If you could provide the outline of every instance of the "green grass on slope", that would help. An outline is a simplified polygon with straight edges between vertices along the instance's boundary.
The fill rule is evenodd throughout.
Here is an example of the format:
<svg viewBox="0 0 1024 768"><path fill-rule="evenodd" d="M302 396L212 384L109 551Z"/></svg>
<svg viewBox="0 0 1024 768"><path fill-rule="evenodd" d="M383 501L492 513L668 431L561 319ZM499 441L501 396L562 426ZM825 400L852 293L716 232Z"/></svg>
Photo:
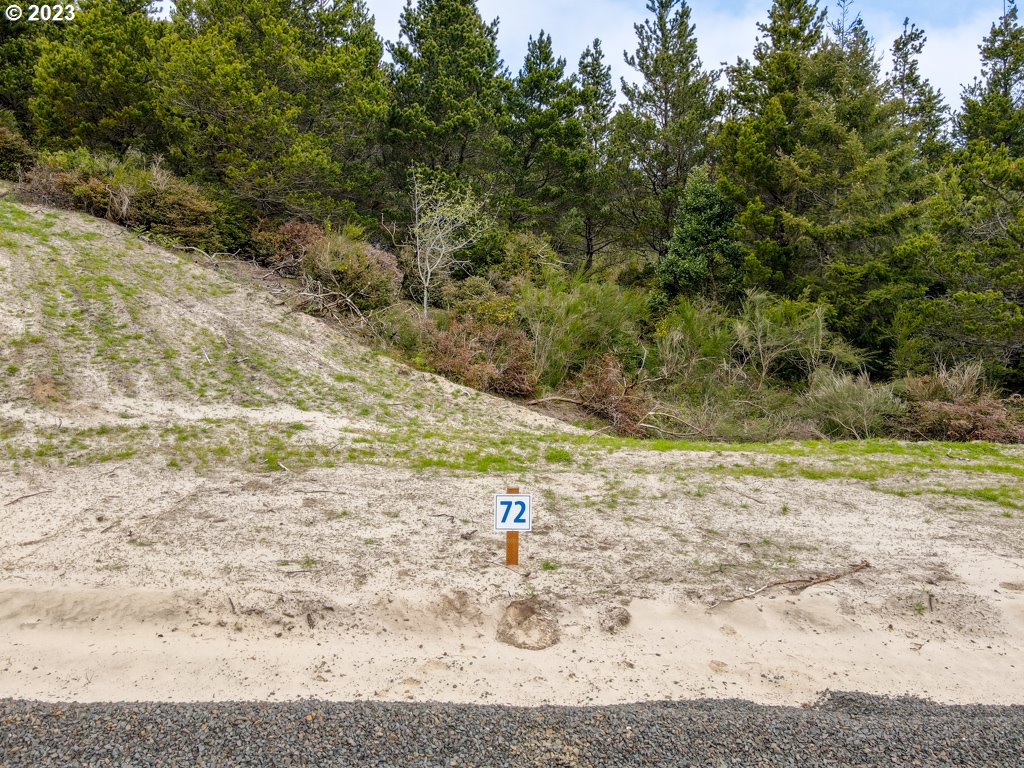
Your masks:
<svg viewBox="0 0 1024 768"><path fill-rule="evenodd" d="M40 377L51 382L55 399L71 399L99 377L111 393L138 396L141 386L157 396L256 407L285 403L299 408L328 410L349 400L361 388L357 376L353 382L336 382L327 370L304 371L292 363L276 339L292 340L290 318L261 317L256 309L244 316L219 308L239 287L214 271L195 266L186 258L146 246L129 235L99 232L100 223L77 214L33 213L6 198L0 201L0 255L12 263L0 283L0 308L20 330L0 339L0 396L11 400L27 394ZM330 343L327 339L319 352L328 355ZM227 306L236 309L244 304L237 300Z"/></svg>
<svg viewBox="0 0 1024 768"><path fill-rule="evenodd" d="M838 442L806 441L746 444L634 439L512 429L475 395L457 397L430 379L403 377L371 351L360 353L336 341L329 329L315 339L289 315L254 307L228 278L172 254L155 249L76 214L35 213L6 199L0 201L0 255L13 266L0 269L0 310L11 321L0 326L17 329L0 340L0 400L26 401L33 384L46 376L54 398L72 399L83 379L105 375L112 390L132 395L143 385L166 399L182 398L191 403L230 403L245 406L286 405L367 420L374 430L345 426L339 436L326 440L299 424L258 425L239 419L206 419L177 424L147 418L95 429L35 428L0 416L0 459L14 463L85 464L148 456L173 468L239 467L251 471L280 471L355 463L395 464L427 472L492 474L600 471L611 464L641 473L686 473L690 452L714 456L700 462L711 475L882 483L892 478L924 479L936 471L1002 478L1006 483L947 493L1008 507L1022 502L1016 494L998 489L1017 486L1024 475L1022 448L981 443L910 443L888 440Z"/></svg>

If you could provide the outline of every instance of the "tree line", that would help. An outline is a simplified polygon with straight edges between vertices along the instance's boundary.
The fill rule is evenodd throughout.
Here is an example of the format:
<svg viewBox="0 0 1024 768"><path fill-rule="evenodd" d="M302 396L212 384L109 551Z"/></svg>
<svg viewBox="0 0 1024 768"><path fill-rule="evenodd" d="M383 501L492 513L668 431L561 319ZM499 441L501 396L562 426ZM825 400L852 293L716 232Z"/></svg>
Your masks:
<svg viewBox="0 0 1024 768"><path fill-rule="evenodd" d="M395 322L385 335L425 364L459 378L485 358L520 358L506 350L525 344L531 364L515 394L573 383L580 393L614 368L620 411L641 386L694 408L717 399L742 400L768 382L799 399L821 387L824 368L847 390L975 365L989 384L1014 393L1024 390L1024 38L1014 1L980 42L981 76L964 86L957 109L919 71L926 33L908 20L889 49L890 69L851 0L826 8L817 0L774 0L751 55L717 70L701 61L686 0L649 0L625 62L635 77L616 86L599 39L571 64L555 54L551 36L539 29L515 72L499 58L496 21L483 20L473 0L408 0L396 42L383 42L363 0L180 0L169 19L156 19L142 0L84 0L73 24L6 24L0 48L0 173L36 163L77 179L67 198L113 218L117 201L88 197L98 156L149 167L148 190L155 161L181 181L173 207L155 198L135 216L144 224L185 217L192 236L272 261L303 247L309 228L374 244L372 260L336 246L335 272L361 283L347 302L363 314L416 298L432 325L414 344ZM445 221L458 248L415 286L429 260L417 259L417 224L459 210L468 218ZM363 283L397 288L371 301ZM557 348L575 338L585 354ZM217 219L216 233L202 229L204 217Z"/></svg>

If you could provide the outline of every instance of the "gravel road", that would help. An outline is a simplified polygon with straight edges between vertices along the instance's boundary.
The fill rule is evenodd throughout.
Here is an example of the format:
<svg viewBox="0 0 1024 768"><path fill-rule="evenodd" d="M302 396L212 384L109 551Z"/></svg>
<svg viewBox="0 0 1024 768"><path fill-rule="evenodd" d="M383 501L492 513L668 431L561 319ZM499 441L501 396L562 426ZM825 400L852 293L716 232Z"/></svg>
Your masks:
<svg viewBox="0 0 1024 768"><path fill-rule="evenodd" d="M1024 767L1024 706L942 706L914 699L887 699L859 694L831 693L813 708L771 707L733 700L669 702L591 708L559 707L519 708L496 706L303 701L286 703L64 704L0 699L0 766L187 766L191 768L222 766L540 766L930 766Z"/></svg>

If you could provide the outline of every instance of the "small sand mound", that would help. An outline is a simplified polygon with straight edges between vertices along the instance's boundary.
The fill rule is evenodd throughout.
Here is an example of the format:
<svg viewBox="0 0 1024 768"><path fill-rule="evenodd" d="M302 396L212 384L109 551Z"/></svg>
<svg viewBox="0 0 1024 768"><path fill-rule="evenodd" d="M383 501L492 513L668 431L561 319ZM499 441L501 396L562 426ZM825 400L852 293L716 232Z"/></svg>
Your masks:
<svg viewBox="0 0 1024 768"><path fill-rule="evenodd" d="M505 610L497 629L497 641L519 648L530 650L541 650L559 643L560 633L557 621L551 616L534 600L518 600L512 602Z"/></svg>

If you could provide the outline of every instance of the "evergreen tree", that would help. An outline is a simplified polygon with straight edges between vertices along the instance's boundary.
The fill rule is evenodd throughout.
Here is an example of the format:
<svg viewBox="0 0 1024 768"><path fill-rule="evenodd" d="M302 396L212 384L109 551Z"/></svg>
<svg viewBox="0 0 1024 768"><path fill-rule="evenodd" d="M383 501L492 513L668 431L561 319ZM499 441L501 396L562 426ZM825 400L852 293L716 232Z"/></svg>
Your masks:
<svg viewBox="0 0 1024 768"><path fill-rule="evenodd" d="M65 30L65 25L56 23L42 24L23 20L18 22L4 22L0 29L0 110L12 114L16 122L17 129L26 136L31 134L32 115L29 104L33 91L32 84L36 65L46 40L59 38Z"/></svg>
<svg viewBox="0 0 1024 768"><path fill-rule="evenodd" d="M662 258L667 251L674 223L676 208L690 170L708 159L708 140L722 107L722 97L715 85L719 73L705 70L698 55L694 26L690 21L690 8L685 0L648 0L647 9L651 15L644 23L634 25L638 45L634 54L625 53L625 63L641 75L641 83L634 85L622 79L622 88L626 103L614 120L614 149L619 175L617 181L622 197L621 211L626 225L635 232L638 241Z"/></svg>
<svg viewBox="0 0 1024 768"><path fill-rule="evenodd" d="M509 223L514 227L532 227L554 237L558 247L559 223L573 204L586 164L584 126L579 114L580 94L574 77L565 77L565 60L554 56L551 37L541 31L536 39L530 38L524 63L510 90L502 132L506 141L504 156L504 171L509 187L506 206Z"/></svg>
<svg viewBox="0 0 1024 768"><path fill-rule="evenodd" d="M585 273L593 269L595 257L614 242L613 225L613 213L615 193L609 161L609 145L616 94L612 81L610 65L605 65L600 40L596 39L582 54L578 66L580 109L579 113L585 135L584 152L585 167L581 175L577 201L577 210L579 221L579 249L583 254L582 268Z"/></svg>
<svg viewBox="0 0 1024 768"><path fill-rule="evenodd" d="M745 246L745 282L791 296L805 295L832 306L831 324L857 345L874 353L873 367L885 369L894 343L892 324L901 302L919 297L927 281L899 245L918 232L922 203L927 198L931 176L915 164L914 136L900 122L901 101L891 98L870 38L859 16L845 12L826 34L825 19L815 3L802 0L777 0L756 50L754 65L742 62L732 69L737 116L722 133L724 188L740 207L737 234Z"/></svg>
<svg viewBox="0 0 1024 768"><path fill-rule="evenodd" d="M754 63L742 60L728 70L731 86L731 97L735 102L734 109L741 115L766 113L772 101L778 101L778 108L784 120L793 120L799 93L805 83L807 66L813 52L817 50L825 37L825 11L819 8L817 0L775 0L769 12L768 22L756 24L760 35L753 54Z"/></svg>
<svg viewBox="0 0 1024 768"><path fill-rule="evenodd" d="M388 45L393 61L393 100L388 121L388 146L395 179L404 179L413 163L459 175L480 172L487 164L486 152L493 142L503 84L504 74L496 43L497 21L485 25L473 0L417 0L409 0L401 15L399 42Z"/></svg>
<svg viewBox="0 0 1024 768"><path fill-rule="evenodd" d="M1024 29L1019 25L1016 4L1011 0L1008 10L992 28L980 47L982 62L982 77L963 90L963 108L956 121L958 136L965 143L976 141L985 143L993 147L1005 146L1013 157L1024 157Z"/></svg>
<svg viewBox="0 0 1024 768"><path fill-rule="evenodd" d="M817 0L774 0L767 22L757 24L761 35L754 50L753 62L742 60L728 70L732 119L725 125L720 137L719 146L729 192L742 209L739 217L747 247L744 270L748 284L783 292L792 291L795 255L787 231L785 214L799 202L793 199L794 185L784 173L782 158L790 156L797 146L798 101L806 98L808 80L813 54L820 48L825 36L825 13L818 8Z"/></svg>
<svg viewBox="0 0 1024 768"><path fill-rule="evenodd" d="M373 189L377 131L386 109L386 86L380 62L383 48L362 0L332 0L316 3L294 0L180 0L173 16L174 31L164 46L166 63L161 74L162 107L174 130L174 158L188 172L226 184L240 198L267 212L284 210L301 215L343 217Z"/></svg>
<svg viewBox="0 0 1024 768"><path fill-rule="evenodd" d="M888 83L891 95L898 101L898 121L911 135L916 145L919 157L931 165L936 166L944 159L949 150L945 128L949 113L941 92L934 89L927 78L921 77L918 59L923 51L926 38L924 31L911 24L908 17L904 22L903 31L892 46L893 69L889 77Z"/></svg>
<svg viewBox="0 0 1024 768"><path fill-rule="evenodd" d="M152 150L162 147L160 124L156 117L156 94L154 83L156 72L155 49L167 25L149 16L150 0L92 0L78 9L73 32L45 42L35 69L30 107L39 137L46 143L67 142L71 144L119 152L131 147Z"/></svg>
<svg viewBox="0 0 1024 768"><path fill-rule="evenodd" d="M667 255L658 266L658 275L662 288L670 297L678 294L701 295L724 304L736 304L742 296L742 251L731 237L736 209L720 192L707 167L703 166L691 172L679 205L676 224Z"/></svg>
<svg viewBox="0 0 1024 768"><path fill-rule="evenodd" d="M896 361L901 369L916 372L932 368L937 360L951 365L963 361L982 360L993 377L1016 391L1024 391L1024 177L1019 159L1011 157L1007 147L990 148L979 142L962 151L955 166L949 170L931 204L932 231L922 236L917 261L926 264L931 281L926 294L903 305L898 315Z"/></svg>

